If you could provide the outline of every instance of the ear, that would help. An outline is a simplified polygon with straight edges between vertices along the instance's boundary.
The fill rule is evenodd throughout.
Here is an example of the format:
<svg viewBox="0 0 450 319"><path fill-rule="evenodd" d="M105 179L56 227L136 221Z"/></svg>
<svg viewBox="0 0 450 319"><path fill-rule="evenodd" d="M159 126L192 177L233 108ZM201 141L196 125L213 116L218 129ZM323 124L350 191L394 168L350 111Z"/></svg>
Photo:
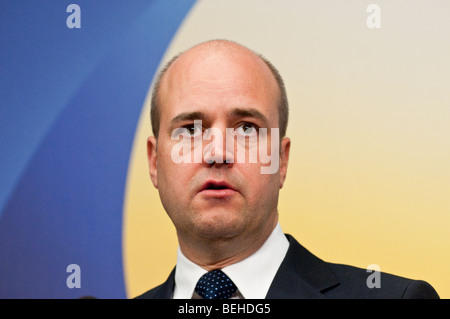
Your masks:
<svg viewBox="0 0 450 319"><path fill-rule="evenodd" d="M284 137L281 142L280 153L280 169L279 167L280 173L280 189L282 188L286 178L289 157L290 147L290 140L288 137Z"/></svg>
<svg viewBox="0 0 450 319"><path fill-rule="evenodd" d="M152 136L147 139L147 156L149 168L150 177L155 188L158 188L157 177L157 141L155 137Z"/></svg>

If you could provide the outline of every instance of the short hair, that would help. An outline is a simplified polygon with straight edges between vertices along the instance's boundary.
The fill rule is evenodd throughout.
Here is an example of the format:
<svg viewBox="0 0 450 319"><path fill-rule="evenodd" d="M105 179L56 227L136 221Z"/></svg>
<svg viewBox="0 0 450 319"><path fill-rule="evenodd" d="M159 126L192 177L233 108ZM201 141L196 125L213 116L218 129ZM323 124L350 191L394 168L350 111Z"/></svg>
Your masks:
<svg viewBox="0 0 450 319"><path fill-rule="evenodd" d="M255 53L267 66L276 80L279 90L278 110L279 118L279 127L280 139L284 137L286 134L289 112L288 101L284 82L279 72L273 64L263 56L260 54ZM164 76L174 61L178 59L184 52L181 52L173 57L173 58L166 63L157 76L153 88L151 98L151 102L150 117L153 134L157 140L159 134L160 120L160 108L158 95L161 83ZM219 41L226 41L234 43L237 43L229 40L211 40L206 42Z"/></svg>

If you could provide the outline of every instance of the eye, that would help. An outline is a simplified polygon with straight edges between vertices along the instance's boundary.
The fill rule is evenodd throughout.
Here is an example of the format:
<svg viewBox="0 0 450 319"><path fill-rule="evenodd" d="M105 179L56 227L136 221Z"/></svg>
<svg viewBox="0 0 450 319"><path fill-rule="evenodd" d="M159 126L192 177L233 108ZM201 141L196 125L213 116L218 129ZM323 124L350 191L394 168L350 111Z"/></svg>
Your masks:
<svg viewBox="0 0 450 319"><path fill-rule="evenodd" d="M235 131L236 131L237 134L245 136L256 136L257 132L257 126L251 123L245 122L238 126Z"/></svg>
<svg viewBox="0 0 450 319"><path fill-rule="evenodd" d="M182 137L189 138L194 138L202 135L202 127L200 124L192 123L176 129L176 134L177 136L181 135Z"/></svg>

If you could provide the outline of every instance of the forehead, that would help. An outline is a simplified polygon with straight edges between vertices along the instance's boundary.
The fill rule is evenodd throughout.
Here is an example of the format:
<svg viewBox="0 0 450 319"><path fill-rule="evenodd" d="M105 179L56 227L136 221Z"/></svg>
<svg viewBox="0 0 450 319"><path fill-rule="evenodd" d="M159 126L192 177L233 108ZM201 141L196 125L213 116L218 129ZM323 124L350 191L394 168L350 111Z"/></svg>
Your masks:
<svg viewBox="0 0 450 319"><path fill-rule="evenodd" d="M227 48L195 48L185 53L175 60L161 80L159 92L159 99L161 122L169 120L181 112L192 111L214 112L239 107L250 107L258 109L270 118L278 117L277 107L279 98L279 92L277 83L270 70L261 58L247 48L239 47Z"/></svg>

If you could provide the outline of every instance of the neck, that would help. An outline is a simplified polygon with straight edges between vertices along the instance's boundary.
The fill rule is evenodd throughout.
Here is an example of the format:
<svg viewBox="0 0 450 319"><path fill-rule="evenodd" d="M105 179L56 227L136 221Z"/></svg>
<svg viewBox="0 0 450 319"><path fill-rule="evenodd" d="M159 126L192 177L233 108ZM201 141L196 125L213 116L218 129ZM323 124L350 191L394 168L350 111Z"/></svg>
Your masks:
<svg viewBox="0 0 450 319"><path fill-rule="evenodd" d="M196 264L208 271L223 268L241 261L245 259L257 251L266 241L276 226L278 221L278 215L274 221L275 222L267 223L259 230L249 234L246 233L227 238L195 238L188 240L178 232L179 245L183 255Z"/></svg>

